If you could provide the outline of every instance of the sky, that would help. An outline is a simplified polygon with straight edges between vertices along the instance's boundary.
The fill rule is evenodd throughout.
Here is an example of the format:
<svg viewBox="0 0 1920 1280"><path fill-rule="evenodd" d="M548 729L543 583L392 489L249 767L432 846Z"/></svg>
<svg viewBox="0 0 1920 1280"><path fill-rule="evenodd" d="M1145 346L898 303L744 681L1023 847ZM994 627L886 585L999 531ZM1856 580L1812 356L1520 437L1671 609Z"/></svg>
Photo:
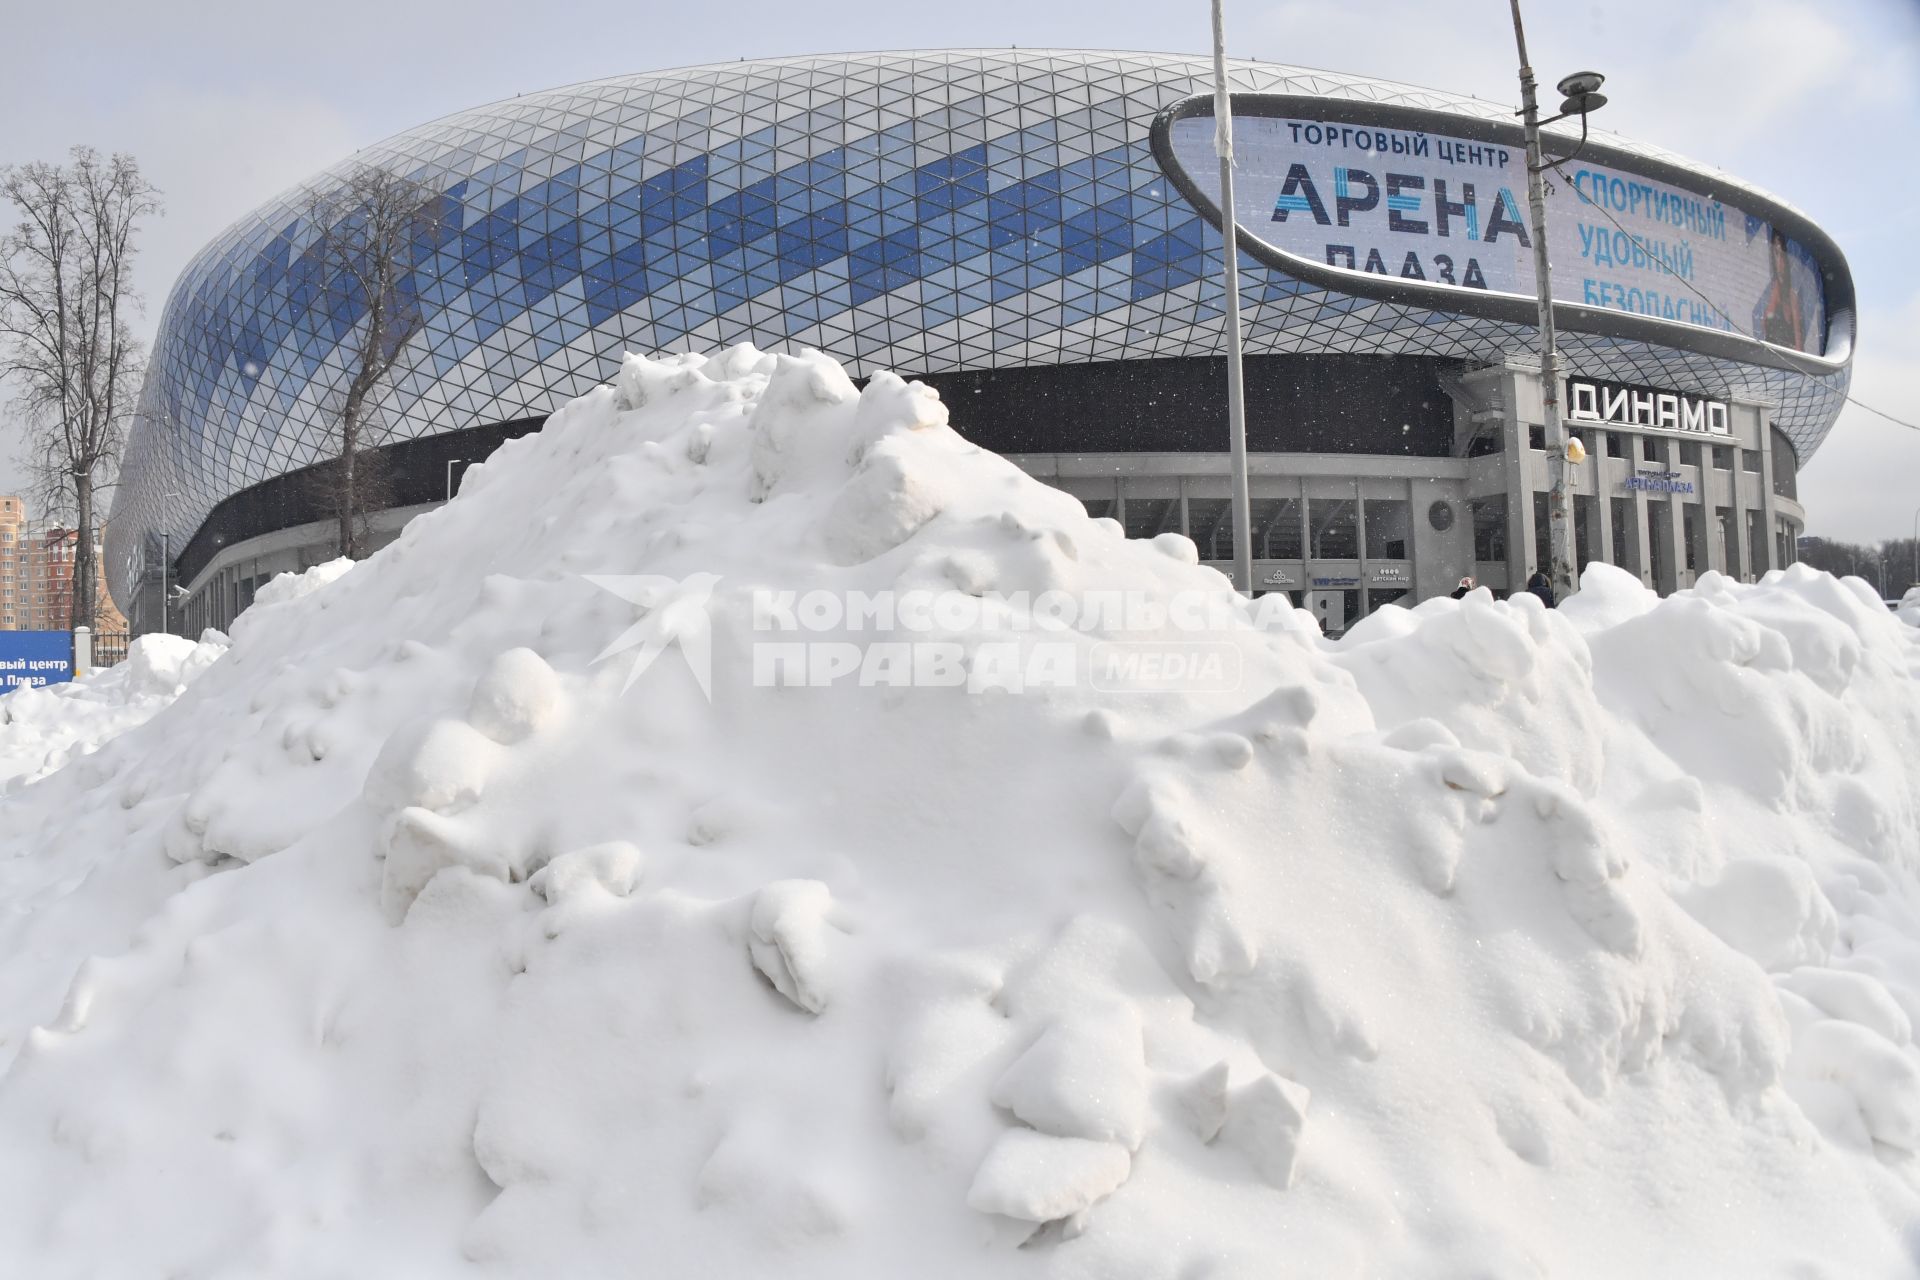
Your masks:
<svg viewBox="0 0 1920 1280"><path fill-rule="evenodd" d="M0 85L0 164L62 157L73 144L132 153L166 196L167 214L144 232L136 279L148 302L139 326L149 335L170 287L195 251L254 206L361 147L440 115L521 93L616 74L743 57L926 47L1099 47L1199 53L1210 48L1209 8L1202 0L1109 0L1097 7L995 0L936 5L824 0L807 5L734 0L720 10L586 0L334 1L198 0L163 6L148 0L0 0L0 23L16 52ZM1920 225L1909 213L1920 199L1920 0L1531 1L1527 17L1531 57L1544 85L1587 67L1606 73L1611 101L1596 122L1738 174L1810 214L1848 255L1860 301L1853 397L1911 423L1920 419ZM1232 55L1379 76L1500 101L1518 100L1512 28L1505 0L1227 0L1228 49ZM1851 405L1800 477L1811 532L1860 542L1908 536L1920 507L1920 436ZM0 459L19 448L0 409ZM13 464L0 461L0 483L18 480Z"/></svg>

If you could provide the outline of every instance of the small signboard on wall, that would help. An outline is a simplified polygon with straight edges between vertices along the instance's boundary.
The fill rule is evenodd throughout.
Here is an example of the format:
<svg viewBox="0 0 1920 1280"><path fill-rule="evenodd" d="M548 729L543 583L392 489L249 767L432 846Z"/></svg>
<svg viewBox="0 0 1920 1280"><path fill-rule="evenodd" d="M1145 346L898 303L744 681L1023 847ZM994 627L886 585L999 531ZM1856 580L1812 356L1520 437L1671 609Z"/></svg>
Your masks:
<svg viewBox="0 0 1920 1280"><path fill-rule="evenodd" d="M72 659L73 634L66 631L0 631L0 695L21 688L71 681L73 676Z"/></svg>

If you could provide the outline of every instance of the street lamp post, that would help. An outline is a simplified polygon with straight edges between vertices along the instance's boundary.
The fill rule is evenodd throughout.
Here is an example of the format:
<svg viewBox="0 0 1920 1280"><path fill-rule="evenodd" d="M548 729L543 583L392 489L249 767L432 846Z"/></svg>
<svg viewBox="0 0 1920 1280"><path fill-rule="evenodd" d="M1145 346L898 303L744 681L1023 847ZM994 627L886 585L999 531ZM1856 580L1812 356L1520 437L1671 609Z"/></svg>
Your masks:
<svg viewBox="0 0 1920 1280"><path fill-rule="evenodd" d="M167 526L170 508L163 507L160 535L162 542L162 571L160 600L161 610L161 631L171 634L169 573L170 569L170 534ZM180 493L171 491L161 494L163 503L180 497Z"/></svg>
<svg viewBox="0 0 1920 1280"><path fill-rule="evenodd" d="M1510 0L1518 56L1528 173L1528 190L1538 305L1544 428L1549 480L1549 574L1556 599L1571 593L1574 587L1567 480L1568 444L1561 412L1555 320L1553 315L1545 204L1545 170L1550 167L1544 162L1535 79L1528 55L1519 0ZM1557 87L1567 98L1557 119L1576 113L1582 116L1584 132L1585 115L1607 101L1597 92L1604 77L1585 71L1564 78Z"/></svg>
<svg viewBox="0 0 1920 1280"><path fill-rule="evenodd" d="M1220 206L1223 241L1225 326L1232 481L1232 508L1234 547L1234 583L1243 596L1252 593L1251 539L1241 340L1241 324L1237 270L1237 225L1233 193L1231 109L1226 67L1222 0L1211 0L1215 78L1215 147L1219 160L1221 191Z"/></svg>
<svg viewBox="0 0 1920 1280"><path fill-rule="evenodd" d="M1913 566L1910 587L1920 587L1920 508L1916 508L1914 517L1912 550L1913 556Z"/></svg>

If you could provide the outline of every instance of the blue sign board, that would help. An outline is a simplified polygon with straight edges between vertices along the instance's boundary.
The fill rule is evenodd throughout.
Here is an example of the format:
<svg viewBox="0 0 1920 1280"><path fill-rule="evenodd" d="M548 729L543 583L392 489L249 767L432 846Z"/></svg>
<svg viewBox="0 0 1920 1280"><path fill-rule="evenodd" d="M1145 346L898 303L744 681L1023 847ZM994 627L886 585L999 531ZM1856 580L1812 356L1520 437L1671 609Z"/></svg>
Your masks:
<svg viewBox="0 0 1920 1280"><path fill-rule="evenodd" d="M65 631L0 631L0 693L10 692L19 688L71 681L72 677L72 633Z"/></svg>

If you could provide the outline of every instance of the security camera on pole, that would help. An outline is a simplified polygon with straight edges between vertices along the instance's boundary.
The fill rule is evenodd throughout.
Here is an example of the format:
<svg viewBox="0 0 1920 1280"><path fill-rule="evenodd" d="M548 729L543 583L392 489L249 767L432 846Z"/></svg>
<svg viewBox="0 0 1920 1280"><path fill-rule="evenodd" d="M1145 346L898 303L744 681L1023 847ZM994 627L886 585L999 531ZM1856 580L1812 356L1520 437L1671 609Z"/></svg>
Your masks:
<svg viewBox="0 0 1920 1280"><path fill-rule="evenodd" d="M1534 74L1528 58L1519 0L1510 0L1519 59L1523 120L1527 152L1528 188L1538 301L1544 426L1549 482L1549 574L1557 600L1573 592L1575 585L1571 548L1567 468L1570 448L1561 414L1560 385L1550 279L1550 265L1546 231L1544 172L1554 166L1544 163ZM1558 119L1580 114L1584 141L1587 114L1605 104L1606 98L1597 92L1605 77L1593 72L1578 72L1563 79L1557 86L1565 98Z"/></svg>

